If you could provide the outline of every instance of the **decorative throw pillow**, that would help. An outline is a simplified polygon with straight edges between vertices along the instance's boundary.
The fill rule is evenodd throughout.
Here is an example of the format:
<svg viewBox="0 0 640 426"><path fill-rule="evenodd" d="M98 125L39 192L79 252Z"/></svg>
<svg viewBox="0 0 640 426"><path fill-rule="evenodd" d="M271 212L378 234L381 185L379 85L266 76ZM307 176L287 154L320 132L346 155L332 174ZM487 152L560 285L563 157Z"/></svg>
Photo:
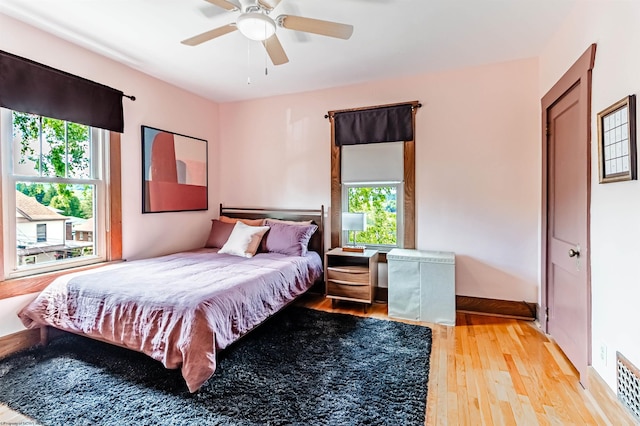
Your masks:
<svg viewBox="0 0 640 426"><path fill-rule="evenodd" d="M211 248L221 248L227 241L235 225L236 224L226 223L212 218L212 224L209 237L204 247Z"/></svg>
<svg viewBox="0 0 640 426"><path fill-rule="evenodd" d="M306 256L308 249L308 244L312 235L317 230L317 225L313 224L305 225L292 225L284 223L275 222L267 220L270 225L269 231L264 238L263 247L264 251L279 253L291 256Z"/></svg>
<svg viewBox="0 0 640 426"><path fill-rule="evenodd" d="M238 222L241 222L247 225L254 226L263 226L264 224L264 219L251 219L233 218L222 215L221 215L219 219L222 222L234 224Z"/></svg>
<svg viewBox="0 0 640 426"><path fill-rule="evenodd" d="M227 241L217 253L223 253L250 258L254 256L260 244L260 242L265 233L269 230L269 226L251 226L247 225L242 222L237 222L234 227Z"/></svg>

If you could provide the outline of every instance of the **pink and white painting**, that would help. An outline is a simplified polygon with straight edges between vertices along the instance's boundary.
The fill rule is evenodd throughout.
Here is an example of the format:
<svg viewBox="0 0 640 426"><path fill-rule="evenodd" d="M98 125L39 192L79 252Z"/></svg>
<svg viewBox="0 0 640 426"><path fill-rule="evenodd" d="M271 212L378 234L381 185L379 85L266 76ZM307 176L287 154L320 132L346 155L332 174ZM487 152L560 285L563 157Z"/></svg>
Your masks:
<svg viewBox="0 0 640 426"><path fill-rule="evenodd" d="M207 141L142 125L143 196L142 212L147 213L204 210L208 209Z"/></svg>

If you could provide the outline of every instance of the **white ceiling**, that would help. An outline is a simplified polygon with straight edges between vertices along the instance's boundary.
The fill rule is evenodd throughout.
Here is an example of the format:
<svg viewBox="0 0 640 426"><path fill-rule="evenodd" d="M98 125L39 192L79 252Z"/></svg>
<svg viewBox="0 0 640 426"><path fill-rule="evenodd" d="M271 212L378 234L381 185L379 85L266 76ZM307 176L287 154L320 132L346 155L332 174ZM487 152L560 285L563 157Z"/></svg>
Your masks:
<svg viewBox="0 0 640 426"><path fill-rule="evenodd" d="M229 12L203 0L0 0L0 12L44 30L141 71L218 102L226 102L347 85L368 81L418 74L537 56L555 30L578 0L285 0L272 12L272 16L287 14L351 24L355 27L352 39L342 40L278 28L277 34L291 62L276 67L272 65L259 42L249 41L237 31L194 47L182 45L181 40L211 29L234 22L240 12ZM265 77L265 62L269 72Z"/></svg>

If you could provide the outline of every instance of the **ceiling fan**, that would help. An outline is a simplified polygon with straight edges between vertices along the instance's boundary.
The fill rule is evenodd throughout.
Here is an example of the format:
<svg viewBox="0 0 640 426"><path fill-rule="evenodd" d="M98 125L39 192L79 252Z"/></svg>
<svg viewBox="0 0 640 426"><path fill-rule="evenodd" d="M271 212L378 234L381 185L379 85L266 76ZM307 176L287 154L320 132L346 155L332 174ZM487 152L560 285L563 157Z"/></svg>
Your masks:
<svg viewBox="0 0 640 426"><path fill-rule="evenodd" d="M251 40L261 41L274 65L279 65L290 62L276 34L277 27L348 40L353 32L353 26L339 23L291 15L280 15L273 19L268 15L279 5L282 0L240 0L241 7L227 0L205 0L230 12L241 11L235 22L205 32L184 40L180 43L190 46L195 46L205 42L237 30Z"/></svg>

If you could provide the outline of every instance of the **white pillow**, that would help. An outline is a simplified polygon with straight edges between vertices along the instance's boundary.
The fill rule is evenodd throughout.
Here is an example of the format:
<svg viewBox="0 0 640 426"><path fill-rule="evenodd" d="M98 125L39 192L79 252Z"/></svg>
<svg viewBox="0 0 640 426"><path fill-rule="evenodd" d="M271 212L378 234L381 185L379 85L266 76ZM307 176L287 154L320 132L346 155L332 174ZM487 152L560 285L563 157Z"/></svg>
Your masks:
<svg viewBox="0 0 640 426"><path fill-rule="evenodd" d="M238 221L235 225L227 241L218 252L233 255L250 258L254 256L260 244L261 240L265 233L269 230L269 226L250 226Z"/></svg>

